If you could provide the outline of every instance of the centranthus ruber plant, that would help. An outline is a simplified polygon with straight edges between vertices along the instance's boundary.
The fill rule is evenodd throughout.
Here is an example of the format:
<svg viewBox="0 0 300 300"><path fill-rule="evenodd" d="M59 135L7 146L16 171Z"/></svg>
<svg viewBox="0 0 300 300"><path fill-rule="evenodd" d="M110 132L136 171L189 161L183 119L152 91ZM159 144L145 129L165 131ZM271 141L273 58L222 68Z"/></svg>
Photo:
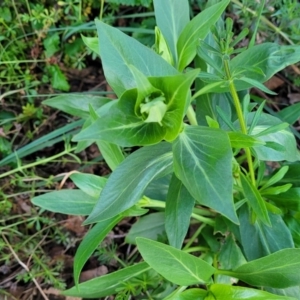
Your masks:
<svg viewBox="0 0 300 300"><path fill-rule="evenodd" d="M112 100L95 96L66 95L47 100L46 104L85 119L82 129L74 138L80 151L95 141L112 172L108 178L76 172L70 176L78 189L54 191L34 198L33 203L51 211L79 215L88 215L84 225L93 224L78 248L74 263L75 286L62 293L75 297L98 298L116 295L116 299L206 299L287 299L300 299L300 222L300 181L299 154L290 125L295 121L290 107L274 117L264 111L264 102L259 103L253 100L249 89L254 87L273 95L263 84L281 69L300 60L300 46L281 46L270 42L238 49L239 42L249 34L246 29L236 36L233 32L233 20L223 18L229 0L216 1L190 20L188 0L153 0L157 25L155 31L156 43L152 50L113 27L96 19L98 38L83 38L87 46L100 55L105 76L118 99ZM136 245L140 255L132 262L114 272L79 284L79 275L86 262L106 236L121 220L133 216L137 217L125 239L126 243ZM139 148L133 152L126 148L134 146Z"/></svg>

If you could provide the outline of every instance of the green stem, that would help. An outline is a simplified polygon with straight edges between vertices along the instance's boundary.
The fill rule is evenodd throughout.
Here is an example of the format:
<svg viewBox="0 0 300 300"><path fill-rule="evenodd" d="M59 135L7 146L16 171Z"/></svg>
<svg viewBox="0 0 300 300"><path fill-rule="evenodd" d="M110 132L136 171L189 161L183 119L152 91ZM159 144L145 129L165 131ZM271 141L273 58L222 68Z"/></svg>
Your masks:
<svg viewBox="0 0 300 300"><path fill-rule="evenodd" d="M191 247L187 249L183 249L183 251L187 253L198 252L206 252L210 251L210 248L201 246L194 246L196 247Z"/></svg>
<svg viewBox="0 0 300 300"><path fill-rule="evenodd" d="M198 125L198 122L197 121L195 112L192 106L193 105L189 105L188 109L187 110L187 117L191 125Z"/></svg>
<svg viewBox="0 0 300 300"><path fill-rule="evenodd" d="M224 66L228 81L229 81L229 87L234 103L234 104L238 117L242 133L246 135L247 135L247 128L242 109L238 95L235 88L234 83L231 77L231 73L229 67L228 60L224 60ZM249 148L244 148L245 152L249 170L251 181L254 187L256 184L254 169L251 153Z"/></svg>
<svg viewBox="0 0 300 300"><path fill-rule="evenodd" d="M189 248L195 240L199 235L203 229L206 225L204 222L200 227L199 225L199 227L193 235L189 240L183 249L184 250L188 251Z"/></svg>
<svg viewBox="0 0 300 300"><path fill-rule="evenodd" d="M162 208L165 209L166 204L164 201L154 200L147 197L143 197L148 201L144 203L142 203L143 208L144 207ZM204 217L195 213L192 213L191 217L203 223L208 225L213 226L215 225L215 221L209 218Z"/></svg>
<svg viewBox="0 0 300 300"><path fill-rule="evenodd" d="M104 0L101 0L100 14L99 19L102 21L104 6Z"/></svg>
<svg viewBox="0 0 300 300"><path fill-rule="evenodd" d="M14 169L7 172L1 174L0 177L1 178L3 178L10 175L20 171L22 171L29 168L36 167L34 166L45 164L54 160L57 158L67 154L69 154L69 152L73 151L77 148L76 147L72 147L74 148L67 149L62 152L47 158L22 166L20 166Z"/></svg>

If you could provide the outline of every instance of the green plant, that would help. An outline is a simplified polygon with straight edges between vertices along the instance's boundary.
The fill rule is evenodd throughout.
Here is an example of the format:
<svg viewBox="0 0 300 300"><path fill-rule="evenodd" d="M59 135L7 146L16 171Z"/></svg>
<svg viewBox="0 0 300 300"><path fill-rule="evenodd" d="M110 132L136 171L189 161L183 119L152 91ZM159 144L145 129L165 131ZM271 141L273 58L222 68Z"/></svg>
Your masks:
<svg viewBox="0 0 300 300"><path fill-rule="evenodd" d="M236 46L249 33L246 29L236 36L232 32L233 20L221 18L230 0L224 0L209 6L190 21L188 0L154 0L157 26L155 52L103 22L96 21L99 39L83 38L87 46L100 55L106 78L119 99L112 101L105 98L88 97L84 101L78 96L66 95L48 100L44 103L85 119L82 131L72 139L78 142L78 150L96 142L105 160L113 172L108 179L89 174L75 173L70 176L78 189L55 191L32 198L33 203L51 211L69 214L89 215L84 224L95 224L82 241L75 256L74 277L76 286L64 292L65 295L89 298L97 298L115 294L122 299L129 299L131 294L139 299L299 299L300 290L299 209L299 154L294 136L289 128L299 111L299 105L282 112L276 117L264 112L264 104L251 101L250 88L255 87L273 95L262 83L284 68L299 61L300 46L281 46L274 43L268 43L241 48ZM115 225L127 216L138 216L138 222L133 225L125 241L136 246L144 261L131 265L107 275L79 284L78 279L84 264ZM141 148L125 157L123 150L134 146ZM193 235L184 241L191 224L197 229ZM136 281L143 274L150 276L150 280ZM240 280L248 285L234 286ZM147 214L150 208L159 211ZM159 286L152 285L159 280Z"/></svg>

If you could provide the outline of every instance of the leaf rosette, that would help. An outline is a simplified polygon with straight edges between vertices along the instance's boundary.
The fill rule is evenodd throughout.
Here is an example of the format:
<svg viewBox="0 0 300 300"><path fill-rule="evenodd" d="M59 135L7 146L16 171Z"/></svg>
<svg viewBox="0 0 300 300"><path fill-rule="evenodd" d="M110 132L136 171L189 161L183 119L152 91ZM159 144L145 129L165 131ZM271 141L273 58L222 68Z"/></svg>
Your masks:
<svg viewBox="0 0 300 300"><path fill-rule="evenodd" d="M74 140L103 140L117 144L121 146L141 146L155 144L163 140L172 141L177 137L182 128L184 115L190 102L190 87L200 70L193 70L184 74L180 74L172 76L158 77L147 77L132 65L130 67L136 83L136 88L127 90L121 95L120 99L108 104L109 108L106 105L98 111L99 118L75 137Z"/></svg>

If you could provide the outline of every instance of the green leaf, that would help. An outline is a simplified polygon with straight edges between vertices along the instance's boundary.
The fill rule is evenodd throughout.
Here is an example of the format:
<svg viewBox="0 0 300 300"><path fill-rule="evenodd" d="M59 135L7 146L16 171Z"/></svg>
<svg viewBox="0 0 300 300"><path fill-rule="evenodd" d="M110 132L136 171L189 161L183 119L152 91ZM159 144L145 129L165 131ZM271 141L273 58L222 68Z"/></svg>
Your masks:
<svg viewBox="0 0 300 300"><path fill-rule="evenodd" d="M129 68L129 65L133 65L146 76L167 76L179 74L176 70L162 58L153 51L132 38L123 33L117 29L110 26L98 20L95 20L98 33L100 49L100 54L106 79L116 94L119 96L126 90L136 87L134 78Z"/></svg>
<svg viewBox="0 0 300 300"><path fill-rule="evenodd" d="M218 260L219 266L220 268L225 269L231 270L236 268L241 265L247 262L240 248L234 239L232 234L230 234L222 244L222 247L218 256ZM221 283L232 284L234 281L234 279L227 276L223 276L219 275L216 278L215 282Z"/></svg>
<svg viewBox="0 0 300 300"><path fill-rule="evenodd" d="M73 173L70 177L71 179L77 187L85 193L95 198L99 197L100 194L107 180L106 178L91 174L79 173Z"/></svg>
<svg viewBox="0 0 300 300"><path fill-rule="evenodd" d="M148 215L142 217L134 224L132 226L127 235L126 234L125 242L131 244L136 244L136 238L138 237L142 237L147 238L152 240L156 240L161 239L165 232L165 213L163 212L158 212L156 213L152 213Z"/></svg>
<svg viewBox="0 0 300 300"><path fill-rule="evenodd" d="M197 46L199 42L199 39L204 39L210 31L210 27L215 24L225 10L230 1L228 0L224 0L206 9L191 20L185 27L182 31L179 37L177 45L178 59L178 70L181 71L192 61L196 54L197 50Z"/></svg>
<svg viewBox="0 0 300 300"><path fill-rule="evenodd" d="M204 261L196 257L167 245L143 238L137 238L136 241L140 252L145 261L157 272L171 282L182 286L210 282L211 275L215 272L215 268L214 268Z"/></svg>
<svg viewBox="0 0 300 300"><path fill-rule="evenodd" d="M249 84L250 85L252 86L250 87L255 87L268 94L274 95L278 94L274 92L269 89L264 85L258 81L257 80L245 77L241 77L243 78L239 78L239 81L245 82Z"/></svg>
<svg viewBox="0 0 300 300"><path fill-rule="evenodd" d="M284 161L284 160L293 162L294 161L299 160L299 154L297 149L296 142L294 135L290 131L289 129L285 129L280 131L262 136L259 137L259 139L267 143L272 142L276 143L284 147L285 151L281 151L270 148L266 146L255 147L253 150L258 158L259 160L270 161ZM252 132L253 135L262 131L266 129L271 126L258 125L254 128Z"/></svg>
<svg viewBox="0 0 300 300"><path fill-rule="evenodd" d="M140 112L136 111L136 102L139 102L139 90L135 89L126 91L122 96L119 101L115 101L110 107L108 111L90 126L75 136L74 140L95 140L100 139L117 144L121 146L126 146L149 145L157 143L164 139L168 141L174 140L177 136L181 129L186 107L189 102L190 87L196 76L199 70L194 70L183 75L170 76L161 78L154 77L148 78L153 87L162 92L166 100L167 110L164 114L163 119L159 122L149 122L144 119ZM144 83L143 88L146 88Z"/></svg>
<svg viewBox="0 0 300 300"><path fill-rule="evenodd" d="M186 188L178 178L173 174L170 184L168 193L167 197L165 213L166 217L166 224L165 224L167 236L168 236L169 244L174 247L180 249L188 230L190 222L190 218L193 210L195 201Z"/></svg>
<svg viewBox="0 0 300 300"><path fill-rule="evenodd" d="M132 206L140 200L146 188L152 180L158 177L162 177L172 171L172 154L170 151L170 145L166 143L161 143L154 146L145 147L136 151L125 159L110 176L100 196L99 200L96 204L92 212L84 223L87 224L97 222L114 216L124 211Z"/></svg>
<svg viewBox="0 0 300 300"><path fill-rule="evenodd" d="M277 113L277 116L282 120L290 124L291 125L297 121L300 117L300 103L296 103L291 105L281 110Z"/></svg>
<svg viewBox="0 0 300 300"><path fill-rule="evenodd" d="M271 186L272 186L278 182L285 176L289 169L289 168L288 164L287 166L283 166L275 173L277 174L272 174L271 178L268 179L266 183L263 184L263 186L261 186L260 190L263 190Z"/></svg>
<svg viewBox="0 0 300 300"><path fill-rule="evenodd" d="M102 116L94 122L90 126L83 130L73 138L74 141L89 140L103 140L109 143L114 143L120 146L138 146L155 144L161 141L164 137L167 129L157 123L145 123L142 118L138 117L133 114L134 110L134 103L137 96L137 90L133 89L125 92L122 96L122 101L127 102L127 110L131 109L130 112L121 110L118 105L118 100L112 105L106 115Z"/></svg>
<svg viewBox="0 0 300 300"><path fill-rule="evenodd" d="M275 202L276 204L288 209L296 211L300 211L300 188L298 187L294 188L290 188L287 192L276 195L268 195L267 198Z"/></svg>
<svg viewBox="0 0 300 300"><path fill-rule="evenodd" d="M196 126L185 126L184 130L178 137L173 144L174 162L174 169L177 176L183 183L196 201L201 204L209 207L217 211L235 223L238 223L233 202L232 193L232 155L230 142L227 133L219 129Z"/></svg>
<svg viewBox="0 0 300 300"><path fill-rule="evenodd" d="M299 218L295 218L294 216L286 216L285 219L285 221L292 235L294 243L297 248L300 248L300 225Z"/></svg>
<svg viewBox="0 0 300 300"><path fill-rule="evenodd" d="M263 286L277 288L286 288L300 284L300 274L299 270L300 266L300 249L284 249L279 251L262 258L249 262L239 267L231 272L226 270L227 275L229 274L251 285L258 286Z"/></svg>
<svg viewBox="0 0 300 300"><path fill-rule="evenodd" d="M256 45L244 51L232 59L230 63L230 68L233 73L235 72L246 76L260 82L264 82L271 78L275 74L286 67L286 66L291 65L299 61L300 49L299 45L291 46L283 46L273 43L265 43ZM240 81L237 79L235 82L235 87L239 90L244 90L250 88L251 84ZM258 69L262 72L249 71L254 68Z"/></svg>
<svg viewBox="0 0 300 300"><path fill-rule="evenodd" d="M294 297L291 299L299 299L300 291L300 286L295 286L288 288L284 289L280 289L268 288L267 286L266 291L267 291L277 295L281 295L285 296Z"/></svg>
<svg viewBox="0 0 300 300"><path fill-rule="evenodd" d="M63 292L62 294L66 296L80 297L85 298L97 298L109 296L115 294L120 288L124 288L124 283L147 271L151 269L147 263L143 262L132 266L130 266L112 273L95 278L80 284L77 286Z"/></svg>
<svg viewBox="0 0 300 300"><path fill-rule="evenodd" d="M294 246L293 240L290 232L288 228L280 215L269 213L269 217L272 227L270 227L257 220L253 224L251 221L251 216L248 209L246 205L245 205L239 210L240 228L241 243L247 260L254 260L285 248L293 248Z"/></svg>
<svg viewBox="0 0 300 300"><path fill-rule="evenodd" d="M266 300L295 300L295 298L275 295L267 292L255 289L249 288L244 287L232 286L225 284L214 284L209 287L209 292L213 294L213 297L208 299L221 300L241 300L245 299Z"/></svg>
<svg viewBox="0 0 300 300"><path fill-rule="evenodd" d="M47 67L47 69L51 76L51 84L54 89L57 89L62 91L66 91L66 92L70 90L70 86L68 82L66 77L61 70L58 65L52 65Z"/></svg>
<svg viewBox="0 0 300 300"><path fill-rule="evenodd" d="M65 94L43 101L43 104L50 106L75 116L78 116L85 119L90 116L89 111L89 104L96 110L105 104L112 100L107 98L96 96L87 95L81 94Z"/></svg>
<svg viewBox="0 0 300 300"><path fill-rule="evenodd" d="M118 145L104 141L99 141L99 139L96 143L105 161L111 170L115 170L120 163L125 159L125 157L121 149Z"/></svg>
<svg viewBox="0 0 300 300"><path fill-rule="evenodd" d="M153 0L156 22L164 37L171 51L175 64L177 64L177 49L176 47L178 39L182 31L189 21L189 6L187 0L163 0L165 1L157 0Z"/></svg>
<svg viewBox="0 0 300 300"><path fill-rule="evenodd" d="M197 300L205 300L208 292L205 290L197 288L192 288L182 292L179 290L177 290L167 297L162 300L192 300L190 299Z"/></svg>
<svg viewBox="0 0 300 300"><path fill-rule="evenodd" d="M260 146L265 144L265 142L250 136L239 132L227 132L228 135L230 140L231 146L234 148L242 148L251 147Z"/></svg>
<svg viewBox="0 0 300 300"><path fill-rule="evenodd" d="M121 215L108 219L107 219L98 223L91 229L88 232L80 243L75 255L74 262L74 277L75 285L78 285L79 276L82 269L89 258L93 253L98 246L117 223L122 220L123 216Z"/></svg>
<svg viewBox="0 0 300 300"><path fill-rule="evenodd" d="M55 32L55 33L49 36L48 36L44 39L43 40L43 44L45 48L46 56L48 58L52 56L58 51L61 49L60 46L60 38L58 32Z"/></svg>
<svg viewBox="0 0 300 300"><path fill-rule="evenodd" d="M99 46L99 42L97 37L86 37L82 35L81 36L84 43L88 48L99 56L100 56Z"/></svg>
<svg viewBox="0 0 300 300"><path fill-rule="evenodd" d="M256 187L254 187L250 181L248 179L243 173L240 173L240 178L243 190L243 192L249 204L255 213L259 220L260 220L265 224L270 226L271 225L270 221L266 207L265 202Z"/></svg>
<svg viewBox="0 0 300 300"><path fill-rule="evenodd" d="M97 201L97 199L87 194L80 190L73 190L67 189L69 190L64 190L54 191L35 197L30 201L34 204L50 211L60 213L74 215L86 215L90 214L94 206Z"/></svg>
<svg viewBox="0 0 300 300"><path fill-rule="evenodd" d="M265 190L260 191L260 194L263 196L268 197L268 195L277 195L288 191L292 186L292 184L284 184L286 185L276 186L272 187L264 189Z"/></svg>

